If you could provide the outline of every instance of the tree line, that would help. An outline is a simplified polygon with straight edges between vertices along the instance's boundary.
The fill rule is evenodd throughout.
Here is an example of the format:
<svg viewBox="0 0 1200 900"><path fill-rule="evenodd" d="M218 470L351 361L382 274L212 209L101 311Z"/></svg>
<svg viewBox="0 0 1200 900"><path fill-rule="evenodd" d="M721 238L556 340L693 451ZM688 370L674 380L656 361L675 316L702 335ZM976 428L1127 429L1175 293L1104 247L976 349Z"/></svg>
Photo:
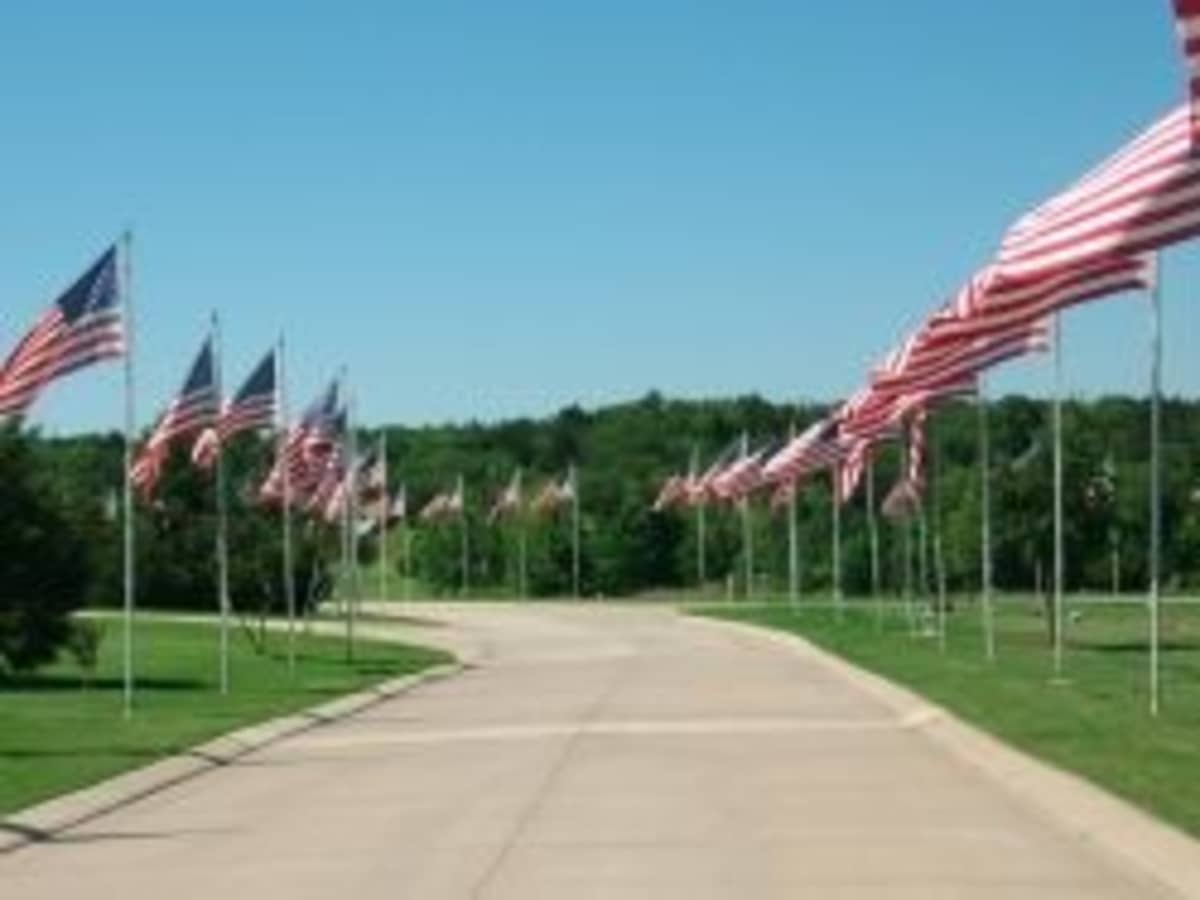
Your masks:
<svg viewBox="0 0 1200 900"><path fill-rule="evenodd" d="M416 579L422 592L453 595L462 583L460 522L421 525L412 515L426 498L465 477L470 586L481 595L512 595L518 591L517 546L523 535L527 548L528 590L537 597L571 591L571 529L568 515L509 517L491 524L487 512L516 467L524 471L525 499L576 462L581 496L581 593L616 597L696 585L697 532L690 509L654 513L650 506L665 476L686 471L694 452L704 466L745 431L753 443L803 427L829 411L821 403L775 404L755 396L724 400L672 400L652 392L639 400L588 411L573 405L548 418L386 429L393 492L403 483L410 501L408 524L392 527L410 529L410 553L390 552L396 574ZM114 605L120 600L120 505L122 442L117 434L51 438L9 427L0 432L0 492L6 515L0 525L0 654L11 667L39 663L66 634L65 613L84 605ZM1149 487L1148 402L1115 396L1064 404L1066 579L1070 590L1144 590L1147 574ZM1049 571L1052 549L1052 438L1049 406L1040 400L1010 395L989 408L995 577L1000 589L1029 590ZM136 519L139 605L200 610L214 608L214 503L212 481L180 456L171 460L154 502L139 506ZM977 409L966 402L949 405L931 417L925 528L941 530L950 589L973 592L979 581L980 484ZM228 448L234 605L244 614L282 609L280 513L257 504L256 489L271 462L271 442L250 436ZM1163 408L1164 573L1168 590L1200 586L1200 402L1167 398ZM802 586L807 591L828 591L831 581L829 478L818 474L804 483L798 501ZM340 549L335 528L297 514L296 575L300 602L310 607L329 592ZM714 506L707 509L707 571L713 590L731 578L742 592L742 526L736 510ZM763 498L752 507L757 590L781 589L787 578L787 525ZM862 488L842 512L843 584L851 594L869 591L872 568ZM898 591L903 579L904 525L880 520L883 590ZM898 447L884 446L875 456L879 500L901 471ZM377 536L362 541L362 558L369 564L377 552ZM378 434L363 431L360 447Z"/></svg>

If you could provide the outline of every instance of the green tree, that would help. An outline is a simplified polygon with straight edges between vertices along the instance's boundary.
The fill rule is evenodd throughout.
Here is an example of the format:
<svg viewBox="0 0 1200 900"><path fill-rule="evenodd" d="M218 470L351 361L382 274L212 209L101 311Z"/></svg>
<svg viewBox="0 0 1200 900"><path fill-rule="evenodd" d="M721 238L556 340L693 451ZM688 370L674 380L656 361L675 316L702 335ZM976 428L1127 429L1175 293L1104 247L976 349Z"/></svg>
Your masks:
<svg viewBox="0 0 1200 900"><path fill-rule="evenodd" d="M12 425L0 430L0 509L5 510L0 522L0 667L0 671L22 671L53 659L71 637L70 614L83 604L91 574L83 542L67 511L60 506L45 469L40 467L33 446L34 439L20 434Z"/></svg>

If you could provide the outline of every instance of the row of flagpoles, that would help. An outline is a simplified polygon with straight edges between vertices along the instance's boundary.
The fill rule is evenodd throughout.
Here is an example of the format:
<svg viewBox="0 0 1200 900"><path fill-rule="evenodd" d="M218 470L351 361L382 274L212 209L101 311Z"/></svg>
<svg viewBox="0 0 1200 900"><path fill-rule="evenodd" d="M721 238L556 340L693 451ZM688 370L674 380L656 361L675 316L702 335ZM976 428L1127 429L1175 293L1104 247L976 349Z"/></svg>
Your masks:
<svg viewBox="0 0 1200 900"><path fill-rule="evenodd" d="M287 614L288 665L295 669L297 610L292 527L294 511L341 528L342 571L351 577L354 601L345 603L347 651L353 653L358 584L359 539L379 529L381 597L389 597L388 526L407 519L407 493L403 486L392 497L388 487L386 431L381 433L376 449L359 453L351 399L343 370L293 423L289 420L286 390L284 339L278 338L231 396L224 395L220 324L216 314L179 391L159 416L148 437L138 445L135 399L132 236L126 233L57 298L0 366L0 417L22 420L49 383L95 363L118 358L124 361L123 672L125 711L132 713L134 694L134 620L136 589L134 502L151 500L174 448L187 447L193 465L212 473L215 511L216 607L219 611L219 680L222 693L230 691L229 643L232 606L229 583L228 490L224 457L227 444L242 433L275 433L274 461L255 498L280 510L283 589ZM579 501L578 472L572 464L565 478L549 480L528 505L528 512L545 515L569 505L572 515L572 584L575 597L580 593ZM420 510L419 521L433 523L457 517L462 523L462 588L469 589L469 556L463 480L460 475L453 490L437 494ZM489 522L515 517L522 522L520 546L520 591L527 590L524 522L526 509L518 470L489 513Z"/></svg>
<svg viewBox="0 0 1200 900"><path fill-rule="evenodd" d="M1053 354L1054 514L1053 621L1055 675L1063 674L1064 596L1062 405L1062 313L1069 308L1124 292L1142 291L1150 298L1151 475L1149 611L1149 701L1152 714L1159 709L1161 538L1161 296L1157 253L1200 232L1200 0L1174 0L1174 9L1189 70L1189 101L1170 113L1064 191L1024 215L1007 230L994 257L868 373L867 383L826 417L779 447L770 442L752 454L746 437L701 474L694 460L689 474L671 476L663 486L656 504L660 509L685 499L697 506L699 574L703 582L704 504L713 498L737 500L745 523L751 491L770 489L773 504L788 503L794 519L794 497L800 481L825 468L833 478L833 601L841 609L839 511L867 472L873 582L877 591L878 567L871 456L885 441L900 440L904 459L902 479L883 502L884 512L912 514L925 535L926 427L930 412L955 397L974 396L979 409L979 452L981 475L981 599L987 657L995 658L991 548L989 448L985 372L1008 361L1047 349ZM940 531L934 531L935 568L940 572ZM745 556L750 567L753 554L747 527ZM944 593L944 575L938 574L939 592Z"/></svg>
<svg viewBox="0 0 1200 900"><path fill-rule="evenodd" d="M711 496L735 498L741 506L748 575L754 570L748 500L753 490L768 485L774 504L787 506L794 523L797 485L811 473L828 468L833 482L834 602L841 608L839 510L867 473L874 579L878 572L872 454L885 441L901 441L905 475L881 504L884 511L914 513L924 535L926 424L930 411L951 398L974 395L979 406L982 507L981 593L988 655L994 654L990 549L988 442L984 373L1007 361L1052 347L1054 360L1054 602L1056 672L1062 672L1064 555L1063 536L1061 313L1072 306L1137 289L1151 298L1151 372L1150 705L1157 713L1159 701L1161 299L1156 252L1200 234L1200 155L1197 151L1200 90L1200 0L1173 0L1191 75L1190 99L1069 187L1011 225L992 259L868 373L867 383L825 418L781 444L772 442L751 453L748 436L727 451L707 470L670 478L658 500L660 508L687 496L695 502ZM223 448L238 433L273 427L277 435L276 457L259 497L281 507L290 664L294 665L296 604L291 555L291 514L294 506L342 525L344 560L357 583L357 528L361 481L369 470L358 454L344 371L294 424L287 415L282 338L230 399L222 394L219 326L216 320L182 387L135 456L134 335L132 236L127 233L56 299L0 366L0 417L23 417L48 383L94 363L120 357L124 362L125 427L124 506L125 705L130 712L133 698L134 493L152 493L171 447L188 438L196 464L213 467L217 509L218 607L221 612L221 686L227 691L229 614L227 511ZM569 498L573 511L573 588L578 596L580 571L577 473L573 466L565 482L552 486L556 503ZM704 579L704 502L697 503L698 569ZM462 506L462 480L441 505L451 511ZM346 633L353 647L354 604L350 602ZM463 526L463 578L467 587L467 529Z"/></svg>

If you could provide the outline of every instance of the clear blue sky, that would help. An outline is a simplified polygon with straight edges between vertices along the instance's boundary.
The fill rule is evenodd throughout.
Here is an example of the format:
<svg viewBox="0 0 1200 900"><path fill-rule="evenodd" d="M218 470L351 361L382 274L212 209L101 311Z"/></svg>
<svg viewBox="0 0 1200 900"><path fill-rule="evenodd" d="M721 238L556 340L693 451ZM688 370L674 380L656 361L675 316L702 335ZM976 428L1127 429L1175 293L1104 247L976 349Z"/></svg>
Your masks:
<svg viewBox="0 0 1200 900"><path fill-rule="evenodd" d="M862 3L770 2L294 2L23 3L6 10L0 44L0 83L6 85L0 151L0 339L7 348L59 289L127 222L136 226L141 421L148 421L175 389L213 306L226 322L227 380L237 382L282 327L291 345L292 394L301 403L340 364L349 363L364 419L414 423L546 413L575 400L589 406L636 396L651 388L694 397L758 391L774 399L837 398L859 385L865 368L986 258L1006 223L1183 98L1183 78L1167 0L1012 0L1003 4L936 0ZM1146 332L1144 302L1129 297L1075 311L1067 320L1066 367L1072 391L1142 391ZM1167 389L1200 394L1200 251L1188 247L1167 256ZM56 432L117 424L116 366L52 387L33 418ZM997 379L1000 389L1042 390L1049 366L1021 362Z"/></svg>

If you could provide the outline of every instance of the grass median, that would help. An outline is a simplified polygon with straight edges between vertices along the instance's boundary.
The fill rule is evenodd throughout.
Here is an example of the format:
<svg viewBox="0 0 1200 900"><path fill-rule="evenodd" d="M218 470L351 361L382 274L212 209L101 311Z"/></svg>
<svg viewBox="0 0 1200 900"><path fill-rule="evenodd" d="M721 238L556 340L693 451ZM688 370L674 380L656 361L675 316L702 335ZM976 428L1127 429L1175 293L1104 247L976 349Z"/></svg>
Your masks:
<svg viewBox="0 0 1200 900"><path fill-rule="evenodd" d="M902 605L888 604L881 617L871 602L851 602L841 617L828 607L791 610L784 604L700 608L699 613L798 633L862 667L908 687L1011 744L1099 784L1194 835L1200 836L1200 783L1196 765L1200 754L1200 605L1179 603L1164 605L1162 635L1162 711L1156 719L1148 714L1147 614L1143 604L1072 601L1065 636L1064 679L1055 680L1045 624L1039 605L1026 598L1007 598L999 603L996 618L997 660L986 661L978 607L962 603L949 615L944 654L940 649L934 620L927 616L913 624Z"/></svg>
<svg viewBox="0 0 1200 900"><path fill-rule="evenodd" d="M135 715L127 721L122 715L122 646L119 620L103 620L106 632L92 684L84 686L78 667L64 660L34 674L0 682L0 814L5 814L180 752L235 729L297 711L380 682L452 661L441 651L398 643L359 640L353 662L347 661L344 642L340 638L301 634L298 638L295 676L289 672L285 635L268 631L262 638L241 628L231 636L231 693L223 697L218 690L218 631L212 624L157 621L145 617L137 622L135 634L137 685Z"/></svg>

